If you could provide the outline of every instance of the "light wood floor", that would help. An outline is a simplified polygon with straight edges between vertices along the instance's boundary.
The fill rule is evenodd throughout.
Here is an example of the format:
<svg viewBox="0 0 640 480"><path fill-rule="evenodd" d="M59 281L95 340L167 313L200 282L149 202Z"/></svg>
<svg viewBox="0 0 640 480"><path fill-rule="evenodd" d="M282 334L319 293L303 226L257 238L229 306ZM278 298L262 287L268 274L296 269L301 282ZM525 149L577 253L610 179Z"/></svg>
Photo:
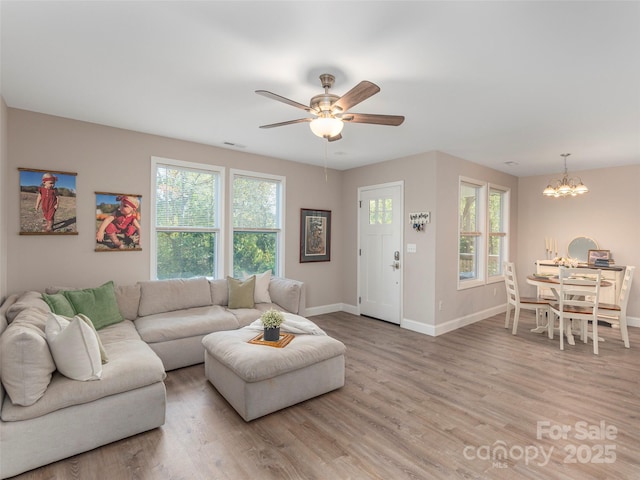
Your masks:
<svg viewBox="0 0 640 480"><path fill-rule="evenodd" d="M165 426L21 475L18 479L234 479L341 479L640 479L640 329L630 328L631 349L624 349L615 329L600 328L606 340L600 346L600 356L593 356L590 345L579 343L560 352L557 338L550 340L544 335L529 333L533 317L523 312L518 337L504 329L501 315L435 338L411 332L390 324L342 313L311 317L332 336L346 343L346 387L246 424L205 379L203 364L167 373L168 406ZM550 437L549 432L556 433L570 427L565 439ZM507 455L494 461L486 457L501 452L503 446ZM581 439L584 429L597 438ZM545 422L548 427L538 434L538 422ZM609 438L599 432L603 423Z"/></svg>

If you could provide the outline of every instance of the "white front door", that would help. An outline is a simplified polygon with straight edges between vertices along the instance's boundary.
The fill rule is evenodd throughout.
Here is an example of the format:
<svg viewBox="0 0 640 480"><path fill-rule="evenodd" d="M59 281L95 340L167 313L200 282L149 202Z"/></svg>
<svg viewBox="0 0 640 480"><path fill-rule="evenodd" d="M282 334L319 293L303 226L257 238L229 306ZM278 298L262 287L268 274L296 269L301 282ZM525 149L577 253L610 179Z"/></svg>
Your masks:
<svg viewBox="0 0 640 480"><path fill-rule="evenodd" d="M401 182L362 188L359 191L359 258L358 274L360 314L399 324L401 319L402 271L403 264L402 251L403 184Z"/></svg>

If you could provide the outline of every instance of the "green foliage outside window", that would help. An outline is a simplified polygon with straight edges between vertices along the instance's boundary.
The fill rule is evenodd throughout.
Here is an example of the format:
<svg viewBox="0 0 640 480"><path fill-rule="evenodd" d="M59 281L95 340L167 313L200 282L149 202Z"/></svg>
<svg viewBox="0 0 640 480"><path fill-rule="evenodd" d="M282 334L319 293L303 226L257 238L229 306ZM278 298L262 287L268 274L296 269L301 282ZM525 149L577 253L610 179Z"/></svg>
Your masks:
<svg viewBox="0 0 640 480"><path fill-rule="evenodd" d="M276 247L277 237L277 233L265 232L234 232L234 254L233 263L234 267L233 276L237 278L241 278L253 274L262 273L270 269L275 275L277 259L277 251Z"/></svg>
<svg viewBox="0 0 640 480"><path fill-rule="evenodd" d="M216 237L214 233L204 232L157 232L157 279L182 278L188 278L196 276L206 276L211 277L216 270L215 265Z"/></svg>
<svg viewBox="0 0 640 480"><path fill-rule="evenodd" d="M263 178L238 175L233 178L233 276L238 278L257 273L261 273L270 270L277 275L278 236L280 229L280 193L281 185L280 181Z"/></svg>
<svg viewBox="0 0 640 480"><path fill-rule="evenodd" d="M217 244L217 195L219 174L214 171L159 165L156 170L156 273L157 279L186 278L197 276L215 277L217 269L216 260Z"/></svg>

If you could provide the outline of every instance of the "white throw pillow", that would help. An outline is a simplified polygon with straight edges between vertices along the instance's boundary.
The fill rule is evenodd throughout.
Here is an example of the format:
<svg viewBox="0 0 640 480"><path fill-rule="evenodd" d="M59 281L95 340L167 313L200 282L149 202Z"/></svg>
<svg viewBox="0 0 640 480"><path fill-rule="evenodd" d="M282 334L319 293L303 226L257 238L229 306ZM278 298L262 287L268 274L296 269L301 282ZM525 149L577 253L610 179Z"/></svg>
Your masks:
<svg viewBox="0 0 640 480"><path fill-rule="evenodd" d="M60 373L71 379L83 381L94 380L100 380L102 373L102 366L100 348L96 332L81 318L77 316L70 321L64 317L51 313L48 318L45 331L50 350L57 368Z"/></svg>
<svg viewBox="0 0 640 480"><path fill-rule="evenodd" d="M254 291L254 303L271 303L271 300L269 292L269 286L271 278L271 269L261 274L256 274L255 286Z"/></svg>

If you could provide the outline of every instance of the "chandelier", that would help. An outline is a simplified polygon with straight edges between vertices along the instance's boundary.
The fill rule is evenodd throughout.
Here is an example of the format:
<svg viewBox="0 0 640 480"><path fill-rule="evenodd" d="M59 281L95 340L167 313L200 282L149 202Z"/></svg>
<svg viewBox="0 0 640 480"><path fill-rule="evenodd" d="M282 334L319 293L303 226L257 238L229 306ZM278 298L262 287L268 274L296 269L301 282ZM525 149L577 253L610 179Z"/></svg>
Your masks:
<svg viewBox="0 0 640 480"><path fill-rule="evenodd" d="M564 160L564 174L561 180L557 180L550 182L543 192L543 195L557 198L559 197L574 196L580 195L588 192L589 190L582 182L581 178L570 178L568 175L566 161L570 153L561 154Z"/></svg>

